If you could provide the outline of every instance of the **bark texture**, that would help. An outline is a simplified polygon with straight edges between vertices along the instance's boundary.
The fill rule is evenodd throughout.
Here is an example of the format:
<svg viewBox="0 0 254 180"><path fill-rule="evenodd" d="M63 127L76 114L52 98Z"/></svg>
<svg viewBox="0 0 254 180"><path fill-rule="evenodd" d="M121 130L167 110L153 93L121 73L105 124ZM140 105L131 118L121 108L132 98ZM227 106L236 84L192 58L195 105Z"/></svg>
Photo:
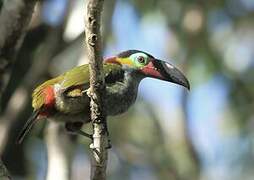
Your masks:
<svg viewBox="0 0 254 180"><path fill-rule="evenodd" d="M104 75L102 69L102 48L100 28L101 20L101 14L103 6L103 0L89 0L87 4L86 25L86 42L87 50L90 66L90 90L88 94L91 99L91 118L93 126L93 141L91 145L92 152L91 169L91 180L102 180L106 179L107 153L107 145L108 145L106 117L103 105L104 105L103 98L104 100L105 90Z"/></svg>

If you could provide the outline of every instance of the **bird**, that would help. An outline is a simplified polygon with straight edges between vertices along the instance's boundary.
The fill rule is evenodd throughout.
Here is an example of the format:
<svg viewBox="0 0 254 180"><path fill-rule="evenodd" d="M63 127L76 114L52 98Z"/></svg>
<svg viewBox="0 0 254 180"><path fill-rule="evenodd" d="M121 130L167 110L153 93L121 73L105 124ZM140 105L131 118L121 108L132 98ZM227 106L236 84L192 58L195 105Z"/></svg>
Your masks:
<svg viewBox="0 0 254 180"><path fill-rule="evenodd" d="M89 70L89 64L85 64L74 68L52 79L46 81L34 89L32 96L32 102L33 112L18 135L16 142L20 144L36 122L41 119L46 119L53 120L57 122L63 122L65 125L65 129L70 133L83 135L92 139L92 135L82 131L81 129L83 125L90 122L90 99L87 93L89 90L89 81L90 77ZM180 85L190 90L190 85L188 80L180 70L169 62L157 59L150 54L139 50L126 50L114 56L106 58L103 63L103 72L105 80L105 100L104 98L105 111L108 116L114 116L126 112L130 106L134 104L136 100L138 91L138 86L143 79L148 77L161 80L166 81Z"/></svg>

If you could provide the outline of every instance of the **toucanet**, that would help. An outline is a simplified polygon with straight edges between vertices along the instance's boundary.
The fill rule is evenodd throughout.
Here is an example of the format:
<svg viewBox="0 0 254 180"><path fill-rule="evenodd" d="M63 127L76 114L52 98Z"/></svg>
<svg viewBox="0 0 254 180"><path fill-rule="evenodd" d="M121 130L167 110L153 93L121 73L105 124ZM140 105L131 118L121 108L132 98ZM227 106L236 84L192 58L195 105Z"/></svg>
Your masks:
<svg viewBox="0 0 254 180"><path fill-rule="evenodd" d="M48 118L58 122L64 122L67 131L89 137L92 136L80 130L83 124L90 122L90 100L87 94L87 90L89 89L89 64L85 64L74 68L55 78L48 80L33 90L32 99L32 105L34 110L31 116L26 123L20 133L17 139L17 143L21 143L26 135L37 120ZM120 114L128 110L131 105L133 105L137 97L138 87L141 80L147 77L158 79L181 85L189 89L190 87L188 80L175 66L165 61L160 60L145 52L137 50L128 50L110 58L106 58L103 64L103 71L106 85L105 100L105 110L107 115L112 116Z"/></svg>

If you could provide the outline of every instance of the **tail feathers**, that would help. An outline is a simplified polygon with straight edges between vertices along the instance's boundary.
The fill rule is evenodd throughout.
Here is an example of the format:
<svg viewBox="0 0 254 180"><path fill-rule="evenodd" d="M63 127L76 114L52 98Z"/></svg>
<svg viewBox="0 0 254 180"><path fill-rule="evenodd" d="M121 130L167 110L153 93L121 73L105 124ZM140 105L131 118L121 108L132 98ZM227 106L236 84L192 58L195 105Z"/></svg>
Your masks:
<svg viewBox="0 0 254 180"><path fill-rule="evenodd" d="M16 140L17 145L18 144L20 144L24 141L23 140L27 134L29 132L36 121L37 118L39 114L39 110L37 110L33 112L32 116L28 119L23 128L19 134L19 135Z"/></svg>

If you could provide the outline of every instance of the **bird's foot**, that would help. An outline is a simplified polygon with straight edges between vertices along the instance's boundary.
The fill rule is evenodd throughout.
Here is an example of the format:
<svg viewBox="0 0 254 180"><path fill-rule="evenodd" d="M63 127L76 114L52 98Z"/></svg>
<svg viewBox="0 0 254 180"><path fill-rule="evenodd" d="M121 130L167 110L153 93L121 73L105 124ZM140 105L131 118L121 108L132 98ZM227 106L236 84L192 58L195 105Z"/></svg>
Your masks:
<svg viewBox="0 0 254 180"><path fill-rule="evenodd" d="M105 146L106 149L111 149L112 147L110 140L109 138L108 141L106 148ZM96 149L94 146L93 142L91 145L90 143L90 148L92 149Z"/></svg>
<svg viewBox="0 0 254 180"><path fill-rule="evenodd" d="M92 140L93 142L93 135L87 133L81 130L79 130L76 132L79 136L80 135L84 136Z"/></svg>
<svg viewBox="0 0 254 180"><path fill-rule="evenodd" d="M92 93L90 88L86 90L86 94L89 95L87 96L91 98L92 97Z"/></svg>
<svg viewBox="0 0 254 180"><path fill-rule="evenodd" d="M66 122L65 127L68 133L69 132L71 134L77 135L81 135L90 139L93 141L93 137L92 135L85 132L81 130L80 130L83 124L84 123L80 123L78 122L76 123L67 123Z"/></svg>

